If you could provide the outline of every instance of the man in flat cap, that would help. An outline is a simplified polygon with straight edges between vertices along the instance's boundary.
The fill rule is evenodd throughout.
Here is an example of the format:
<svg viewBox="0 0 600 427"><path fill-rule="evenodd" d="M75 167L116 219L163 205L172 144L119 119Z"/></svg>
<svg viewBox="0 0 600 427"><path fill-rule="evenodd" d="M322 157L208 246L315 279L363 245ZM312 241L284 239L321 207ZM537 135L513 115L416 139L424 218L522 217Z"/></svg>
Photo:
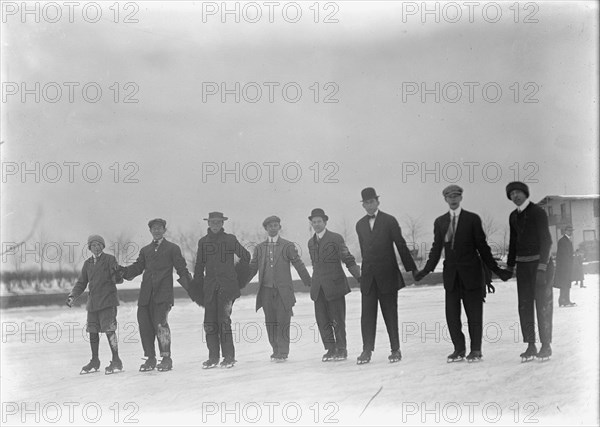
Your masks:
<svg viewBox="0 0 600 427"><path fill-rule="evenodd" d="M137 316L141 340L146 360L140 367L140 371L152 371L155 367L160 371L166 371L171 370L173 365L171 355L171 334L168 322L168 315L174 303L173 288L173 268L179 276L179 283L188 291L192 279L179 246L167 240L164 236L166 229L166 220L159 218L149 220L148 226L153 238L152 242L142 248L136 261L129 266L122 268L123 275L126 280L130 280L143 273L138 302ZM157 365L155 349L155 339L157 339L160 353L162 361Z"/></svg>
<svg viewBox="0 0 600 427"><path fill-rule="evenodd" d="M397 304L398 290L406 286L400 271L394 250L395 245L406 270L416 274L417 268L407 246L396 218L379 210L379 197L374 188L369 187L361 190L362 204L367 214L357 222L356 227L362 256L361 275L361 329L363 344L363 351L357 359L358 364L369 363L374 349L378 308L378 302L381 308L391 345L391 353L388 358L391 363L401 361L400 344L398 326L398 308Z"/></svg>
<svg viewBox="0 0 600 427"><path fill-rule="evenodd" d="M512 271L516 267L516 272L519 316L524 342L529 343L526 351L521 354L522 361L528 361L536 357L543 360L548 359L551 355L553 301L552 290L552 269L546 268L551 265L550 252L552 241L548 225L548 217L543 209L529 200L529 187L523 182L516 181L508 184L506 188L506 195L517 207L509 216L510 233L509 250L507 261L508 269ZM537 317L540 340L542 345L539 354L535 344L536 340L534 314L534 305Z"/></svg>
<svg viewBox="0 0 600 427"><path fill-rule="evenodd" d="M466 351L465 337L462 331L461 312L461 299L467 316L470 341L470 352L467 357L467 361L479 361L482 357L483 304L485 296L486 283L483 263L504 281L508 280L513 275L509 271L500 269L492 254L485 235L480 217L476 214L461 208L463 189L457 185L450 185L443 190L442 194L450 210L434 220L434 241L426 265L417 275L416 279L420 280L434 270L440 259L443 248L445 257L443 272L443 278L445 293L445 314L454 350L447 358L448 362L460 361L464 359Z"/></svg>
<svg viewBox="0 0 600 427"><path fill-rule="evenodd" d="M573 245L571 240L573 232L573 227L570 224L563 229L563 235L557 244L556 267L555 286L560 289L559 301L559 307L572 307L577 305L570 300L570 290L573 277L574 254Z"/></svg>
<svg viewBox="0 0 600 427"><path fill-rule="evenodd" d="M308 242L308 248L313 267L313 272L310 292L311 298L314 302L316 320L322 341L326 351L322 358L322 362L347 360L346 324L346 308L345 295L351 292L347 277L342 268L342 262L357 281L360 281L360 269L340 234L331 231L326 228L329 218L321 208L312 209L311 214L308 218L315 233Z"/></svg>
<svg viewBox="0 0 600 427"><path fill-rule="evenodd" d="M250 265L249 274L250 279L258 272L259 276L259 289L256 300L256 311L263 308L269 342L272 347L271 361L278 362L285 362L289 354L291 316L293 315L292 309L296 301L294 293L290 264L294 266L306 287L311 285L311 278L293 243L283 238L279 234L281 229L280 218L276 216L269 216L263 222L263 226L268 234L267 239L256 246Z"/></svg>
<svg viewBox="0 0 600 427"><path fill-rule="evenodd" d="M237 239L235 235L226 233L223 228L226 217L220 212L210 212L208 218L203 219L208 222L208 234L199 240L194 275L194 284L203 288L205 310L204 323L204 328L209 355L208 359L203 364L203 369L209 369L215 367L219 362L222 353L223 359L220 365L223 368L232 368L236 362L231 323L232 306L235 300L240 297L240 281L237 274L234 255L239 258L238 264L243 264L247 266L250 260L250 254Z"/></svg>

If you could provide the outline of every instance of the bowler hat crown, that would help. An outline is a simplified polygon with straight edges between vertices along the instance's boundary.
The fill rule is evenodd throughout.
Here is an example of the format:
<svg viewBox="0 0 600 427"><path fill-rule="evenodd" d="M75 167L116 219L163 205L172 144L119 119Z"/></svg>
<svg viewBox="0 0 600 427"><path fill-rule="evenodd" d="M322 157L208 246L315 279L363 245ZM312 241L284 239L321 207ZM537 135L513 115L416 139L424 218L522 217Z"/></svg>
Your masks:
<svg viewBox="0 0 600 427"><path fill-rule="evenodd" d="M371 187L367 187L362 190L361 192L362 202L372 199L378 199L379 195L378 196L375 190L375 189Z"/></svg>
<svg viewBox="0 0 600 427"><path fill-rule="evenodd" d="M328 221L329 218L328 217L324 212L324 210L320 208L316 208L311 211L311 215L307 218L312 221L313 217L321 217L324 221Z"/></svg>

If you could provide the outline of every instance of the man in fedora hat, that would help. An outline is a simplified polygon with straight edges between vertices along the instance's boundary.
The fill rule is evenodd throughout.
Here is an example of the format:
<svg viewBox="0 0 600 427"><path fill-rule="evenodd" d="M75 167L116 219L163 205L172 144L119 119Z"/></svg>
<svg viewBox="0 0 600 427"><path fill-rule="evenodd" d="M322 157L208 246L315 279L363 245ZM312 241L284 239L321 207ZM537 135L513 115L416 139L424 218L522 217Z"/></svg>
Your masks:
<svg viewBox="0 0 600 427"><path fill-rule="evenodd" d="M548 217L543 209L529 200L529 188L525 183L518 181L509 183L506 187L506 195L517 207L509 216L510 233L509 248L507 264L509 270L513 271L516 265L516 272L518 299L518 309L523 339L528 345L526 351L520 355L523 361L528 361L536 357L544 360L550 358L551 354L553 301L552 290L552 273L547 274L547 267L551 266L550 250L552 241L548 225ZM540 340L542 344L539 354L535 344L536 338L534 316L534 306L537 317Z"/></svg>
<svg viewBox="0 0 600 427"><path fill-rule="evenodd" d="M271 360L275 362L284 362L288 359L290 339L290 324L293 313L292 309L296 302L291 274L291 264L296 269L300 277L306 286L311 286L311 278L295 247L294 243L282 238L279 234L281 229L280 218L276 216L269 216L263 222L263 226L268 234L267 239L256 246L250 265L249 274L250 280L258 271L259 275L259 289L256 300L256 311L263 308L269 342L273 350Z"/></svg>
<svg viewBox="0 0 600 427"><path fill-rule="evenodd" d="M228 219L220 212L210 212L208 218L203 219L208 222L208 234L199 240L194 276L194 282L203 289L205 310L204 327L209 354L209 358L203 364L203 369L214 368L219 362L222 353L223 359L221 363L222 368L232 368L236 362L231 323L231 317L233 302L241 295L239 282L234 261L234 254L239 258L239 263L248 265L250 258L250 254L241 244L233 234L229 234L224 231L224 221Z"/></svg>
<svg viewBox="0 0 600 427"><path fill-rule="evenodd" d="M417 268L404 239L399 225L395 217L379 210L379 197L374 188L369 187L361 190L362 204L367 214L357 222L356 227L362 255L361 276L361 329L363 344L363 351L357 360L358 364L369 363L374 350L377 316L377 304L380 304L390 341L391 353L388 358L391 363L400 361L401 357L398 324L398 311L397 302L398 290L405 286L398 264L394 250L395 245L406 270L416 274Z"/></svg>
<svg viewBox="0 0 600 427"><path fill-rule="evenodd" d="M360 269L340 234L331 231L326 228L329 218L321 208L312 209L311 214L308 218L315 233L308 242L308 248L313 268L313 272L310 293L311 298L314 302L315 315L321 338L326 351L322 358L322 362L347 360L346 323L346 308L345 295L351 292L347 278L342 267L342 262L358 282L360 278Z"/></svg>
<svg viewBox="0 0 600 427"><path fill-rule="evenodd" d="M509 280L513 273L500 269L492 254L479 216L461 208L463 189L457 185L449 185L442 192L445 200L449 207L449 211L434 220L434 241L426 265L415 277L418 281L434 270L440 259L442 250L444 250L443 280L445 291L445 309L447 324L455 351L447 357L448 362L464 360L466 349L465 337L462 331L461 312L461 299L467 316L470 340L470 351L466 361L479 361L482 357L481 349L483 324L483 306L486 284L484 265L492 272L496 273L503 281Z"/></svg>
<svg viewBox="0 0 600 427"><path fill-rule="evenodd" d="M571 240L573 232L573 227L569 225L563 229L563 235L557 244L556 267L555 286L560 289L559 301L559 307L572 307L577 305L570 300L570 293L571 283L573 280L573 262L574 254L573 245Z"/></svg>
<svg viewBox="0 0 600 427"><path fill-rule="evenodd" d="M178 245L167 240L164 236L166 229L166 220L158 218L149 221L148 226L153 238L152 242L142 248L136 261L128 267L122 267L123 276L128 281L143 273L138 302L137 316L142 344L147 359L140 367L140 371L152 371L155 367L160 371L166 371L171 370L173 365L171 355L171 335L168 323L168 314L174 304L173 287L173 267L180 277L179 282L187 291L191 278L185 260ZM155 339L157 339L160 353L162 359L158 366L155 353Z"/></svg>

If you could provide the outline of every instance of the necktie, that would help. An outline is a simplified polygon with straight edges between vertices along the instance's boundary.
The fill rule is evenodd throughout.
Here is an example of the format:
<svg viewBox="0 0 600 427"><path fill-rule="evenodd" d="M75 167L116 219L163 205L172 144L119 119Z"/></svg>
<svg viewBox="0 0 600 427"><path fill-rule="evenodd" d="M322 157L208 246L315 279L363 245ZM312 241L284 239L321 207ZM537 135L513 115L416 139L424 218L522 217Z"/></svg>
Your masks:
<svg viewBox="0 0 600 427"><path fill-rule="evenodd" d="M157 251L157 250L159 243L157 240L153 240L152 244L153 243L154 250Z"/></svg>
<svg viewBox="0 0 600 427"><path fill-rule="evenodd" d="M456 223L456 214L453 214L451 224L451 247L453 250L454 246L455 237Z"/></svg>

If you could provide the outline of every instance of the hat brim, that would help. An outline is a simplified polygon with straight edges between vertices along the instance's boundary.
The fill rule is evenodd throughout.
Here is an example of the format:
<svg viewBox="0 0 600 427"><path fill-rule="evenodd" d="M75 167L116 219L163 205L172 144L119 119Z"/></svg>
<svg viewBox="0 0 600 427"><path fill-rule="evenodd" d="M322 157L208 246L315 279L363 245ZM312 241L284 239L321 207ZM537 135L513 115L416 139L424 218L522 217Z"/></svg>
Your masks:
<svg viewBox="0 0 600 427"><path fill-rule="evenodd" d="M204 218L205 221L208 221L214 219L225 220L223 221L228 220L228 217L221 217L219 218Z"/></svg>
<svg viewBox="0 0 600 427"><path fill-rule="evenodd" d="M321 217L324 221L328 221L329 217L326 215L312 215L308 217L308 218L311 222L313 218L317 217Z"/></svg>

